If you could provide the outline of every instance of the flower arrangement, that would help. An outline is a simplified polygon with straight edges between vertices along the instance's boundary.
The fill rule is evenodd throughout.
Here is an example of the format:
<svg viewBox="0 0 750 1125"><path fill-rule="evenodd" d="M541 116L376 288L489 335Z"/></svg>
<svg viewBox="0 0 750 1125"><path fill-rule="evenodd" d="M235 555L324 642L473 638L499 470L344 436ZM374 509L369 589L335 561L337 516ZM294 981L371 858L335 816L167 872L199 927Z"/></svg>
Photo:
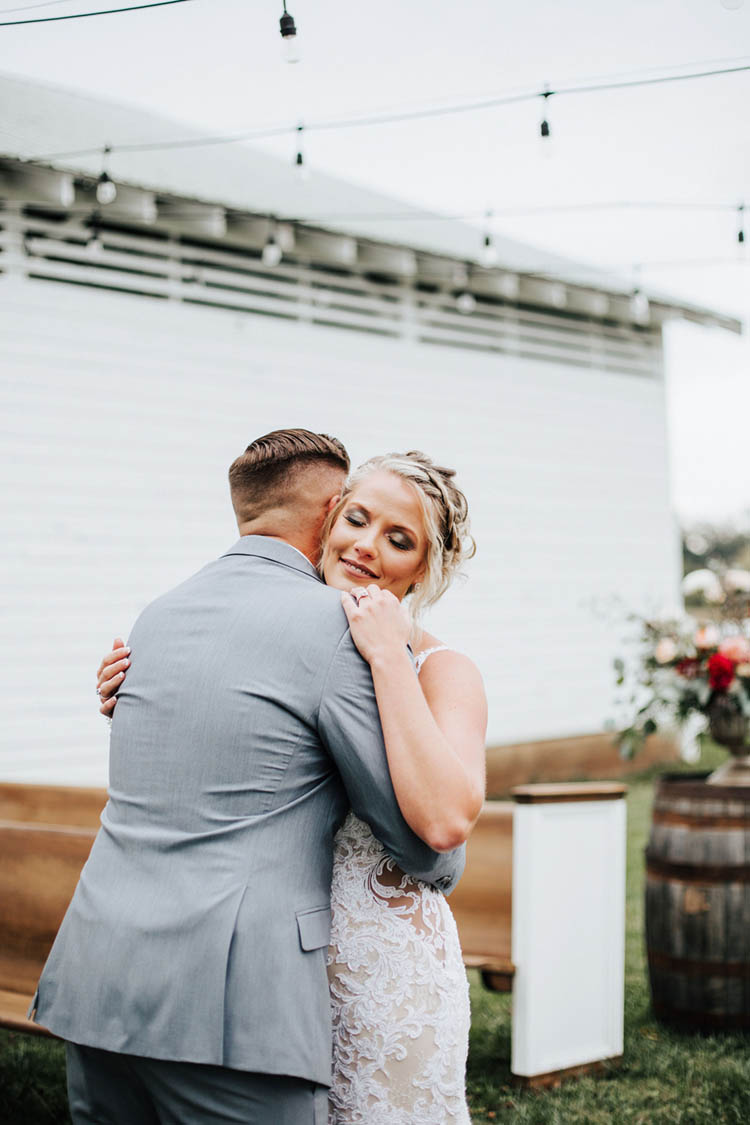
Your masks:
<svg viewBox="0 0 750 1125"><path fill-rule="evenodd" d="M722 608L714 614L719 620L698 621L690 617L656 620L639 617L640 632L637 657L628 663L618 658L615 665L618 686L630 685L629 702L636 716L616 735L621 754L628 759L634 755L649 735L663 728L680 730L683 756L689 758L695 755L698 741L706 732L740 758L750 756L750 619L748 615L749 589L743 589L733 572L727 572L723 585L712 573L711 597L706 599ZM696 586L686 580L686 586Z"/></svg>

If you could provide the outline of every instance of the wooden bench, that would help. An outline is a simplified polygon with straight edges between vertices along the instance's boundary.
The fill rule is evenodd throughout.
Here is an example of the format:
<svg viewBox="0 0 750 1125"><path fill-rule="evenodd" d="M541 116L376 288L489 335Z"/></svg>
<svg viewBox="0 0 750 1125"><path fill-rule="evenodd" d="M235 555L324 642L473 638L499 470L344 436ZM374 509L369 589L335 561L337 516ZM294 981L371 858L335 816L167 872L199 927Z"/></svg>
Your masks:
<svg viewBox="0 0 750 1125"><path fill-rule="evenodd" d="M98 829L99 816L106 797L102 790L24 785L2 784L0 790L0 904L0 1025L35 1034L50 1034L25 1018L36 984Z"/></svg>
<svg viewBox="0 0 750 1125"><path fill-rule="evenodd" d="M487 801L467 845L467 858L465 872L459 884L450 896L449 903L457 921L465 966L479 969L486 988L497 991L512 991L514 968L511 958L513 801Z"/></svg>
<svg viewBox="0 0 750 1125"><path fill-rule="evenodd" d="M104 790L0 783L0 904L0 1026L35 1034L51 1034L25 1017L40 974L95 837L106 796ZM457 920L467 966L480 968L487 987L507 991L511 987L513 968L510 959L511 921L511 880L512 802L491 802L486 805L468 845L466 873L449 900Z"/></svg>

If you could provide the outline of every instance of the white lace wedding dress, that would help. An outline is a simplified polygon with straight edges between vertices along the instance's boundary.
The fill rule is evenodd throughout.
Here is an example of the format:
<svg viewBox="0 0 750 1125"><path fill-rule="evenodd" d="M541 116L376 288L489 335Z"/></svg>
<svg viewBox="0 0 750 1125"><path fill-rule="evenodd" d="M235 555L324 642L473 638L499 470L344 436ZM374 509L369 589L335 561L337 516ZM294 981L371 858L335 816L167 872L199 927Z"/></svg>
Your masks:
<svg viewBox="0 0 750 1125"><path fill-rule="evenodd" d="M444 896L429 885L410 879L396 866L366 824L350 813L335 839L332 896L333 920L328 966L333 1015L333 1079L330 1094L329 1125L471 1125L465 1098L465 1072L470 1016L467 983L455 922ZM431 651L419 654L416 670Z"/></svg>

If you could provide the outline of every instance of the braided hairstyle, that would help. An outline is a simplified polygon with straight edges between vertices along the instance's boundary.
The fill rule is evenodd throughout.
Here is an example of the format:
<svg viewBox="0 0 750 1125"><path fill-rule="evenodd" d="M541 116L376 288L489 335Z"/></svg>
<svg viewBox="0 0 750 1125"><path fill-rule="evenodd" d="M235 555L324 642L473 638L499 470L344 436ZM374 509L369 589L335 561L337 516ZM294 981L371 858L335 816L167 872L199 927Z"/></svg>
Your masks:
<svg viewBox="0 0 750 1125"><path fill-rule="evenodd" d="M422 452L414 450L402 454L394 453L369 459L353 471L347 480L338 503L327 519L323 534L324 544L332 526L345 505L350 493L373 471L387 471L407 481L414 487L421 507L427 541L426 565L422 579L408 590L410 613L415 624L424 611L444 594L464 561L475 554L476 546L470 534L467 498L454 482L455 471L438 465Z"/></svg>

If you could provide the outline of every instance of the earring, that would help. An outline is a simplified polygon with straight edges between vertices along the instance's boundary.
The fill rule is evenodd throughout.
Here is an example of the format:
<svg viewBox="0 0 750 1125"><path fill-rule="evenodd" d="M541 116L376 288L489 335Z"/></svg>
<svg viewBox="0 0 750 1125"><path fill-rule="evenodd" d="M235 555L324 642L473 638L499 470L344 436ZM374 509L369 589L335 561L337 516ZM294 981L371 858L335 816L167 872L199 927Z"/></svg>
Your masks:
<svg viewBox="0 0 750 1125"><path fill-rule="evenodd" d="M421 589L421 582L416 582L413 586L412 588L415 592Z"/></svg>

